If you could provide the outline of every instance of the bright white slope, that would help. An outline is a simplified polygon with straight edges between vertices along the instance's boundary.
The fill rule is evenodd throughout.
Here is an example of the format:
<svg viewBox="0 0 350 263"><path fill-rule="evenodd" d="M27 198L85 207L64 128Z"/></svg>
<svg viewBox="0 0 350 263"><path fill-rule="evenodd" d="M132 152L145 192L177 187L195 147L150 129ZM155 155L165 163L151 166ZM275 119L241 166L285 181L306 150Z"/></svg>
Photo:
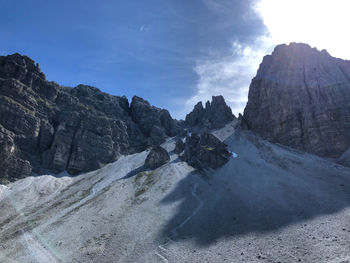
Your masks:
<svg viewBox="0 0 350 263"><path fill-rule="evenodd" d="M341 262L350 259L350 170L325 159L268 143L253 136L236 131L233 123L213 133L229 145L229 150L237 154L223 167L205 176L197 173L173 154L174 140L170 139L163 145L171 154L171 162L153 171L146 171L141 169L148 152L125 156L99 170L71 178L67 177L57 178L50 176L30 177L0 188L0 262L196 262L298 262Z"/></svg>

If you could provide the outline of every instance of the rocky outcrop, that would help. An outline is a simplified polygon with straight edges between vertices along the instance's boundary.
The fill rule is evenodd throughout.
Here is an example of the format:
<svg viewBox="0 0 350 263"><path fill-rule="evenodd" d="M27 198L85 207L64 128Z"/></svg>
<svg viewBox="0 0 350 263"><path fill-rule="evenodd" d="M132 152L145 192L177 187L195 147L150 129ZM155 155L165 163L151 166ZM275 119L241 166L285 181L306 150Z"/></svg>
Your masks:
<svg viewBox="0 0 350 263"><path fill-rule="evenodd" d="M195 127L211 129L216 129L224 127L228 123L235 119L235 117L232 113L231 109L226 103L222 96L212 96L212 102L207 101L204 109L202 102L198 102L195 106L192 112L186 115L185 124L190 127Z"/></svg>
<svg viewBox="0 0 350 263"><path fill-rule="evenodd" d="M350 62L332 57L325 50L320 51L305 44L292 43L288 45L281 45L276 47L272 54L264 57L256 76L250 85L248 101L242 121L243 126L259 134L264 138L269 140L322 156L331 157L338 157L350 147Z"/></svg>
<svg viewBox="0 0 350 263"><path fill-rule="evenodd" d="M227 163L232 155L227 149L227 145L210 133L204 132L199 135L194 133L190 136L186 137L184 152L181 158L185 161L190 165L200 170L204 170L210 168L215 169Z"/></svg>
<svg viewBox="0 0 350 263"><path fill-rule="evenodd" d="M169 161L170 159L170 157L168 153L165 149L160 146L156 146L152 148L150 152L147 156L145 162L145 167L153 170L163 165Z"/></svg>
<svg viewBox="0 0 350 263"><path fill-rule="evenodd" d="M0 178L11 180L27 176L34 172L40 174L50 172L57 173L67 170L71 175L96 169L102 165L116 160L119 155L132 153L144 150L151 145L163 142L166 136L173 136L182 130L175 120L173 120L168 112L152 106L146 101L135 96L130 106L126 97L112 96L90 86L80 85L74 88L63 87L53 82L49 82L41 71L38 65L28 57L16 54L0 58L0 174Z"/></svg>
<svg viewBox="0 0 350 263"><path fill-rule="evenodd" d="M185 148L185 145L182 139L180 138L178 138L175 143L175 147L174 152L177 154L179 154L183 152Z"/></svg>
<svg viewBox="0 0 350 263"><path fill-rule="evenodd" d="M350 148L339 157L341 158L338 158L337 162L342 165L345 166L350 167Z"/></svg>
<svg viewBox="0 0 350 263"><path fill-rule="evenodd" d="M166 137L169 136L171 137L176 135L182 131L182 129L175 119L174 121L167 110L161 109L155 107L150 105L148 101L134 95L130 107L130 112L132 119L139 127L143 133L149 140L149 144L154 145L158 145L164 142Z"/></svg>

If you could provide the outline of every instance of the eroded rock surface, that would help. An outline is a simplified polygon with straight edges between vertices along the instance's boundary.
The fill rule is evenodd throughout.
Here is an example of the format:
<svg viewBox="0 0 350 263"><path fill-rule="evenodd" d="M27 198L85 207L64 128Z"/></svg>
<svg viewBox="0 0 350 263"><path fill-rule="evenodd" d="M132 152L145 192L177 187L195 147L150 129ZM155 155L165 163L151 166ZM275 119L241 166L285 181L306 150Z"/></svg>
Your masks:
<svg viewBox="0 0 350 263"><path fill-rule="evenodd" d="M168 153L165 149L160 146L154 146L148 155L145 161L145 166L146 168L155 169L163 165L169 161L170 159L170 157Z"/></svg>
<svg viewBox="0 0 350 263"><path fill-rule="evenodd" d="M227 145L210 133L204 132L199 135L195 133L190 136L187 136L186 139L184 153L181 158L189 164L194 167L200 170L210 168L215 169L223 165L228 162L231 155L227 149Z"/></svg>
<svg viewBox="0 0 350 263"><path fill-rule="evenodd" d="M256 132L266 139L325 157L338 157L350 147L350 62L332 57L325 50L320 51L305 44L293 43L289 45L283 45L277 46L271 55L265 56L256 76L250 85L248 101L242 122L245 127Z"/></svg>
<svg viewBox="0 0 350 263"><path fill-rule="evenodd" d="M179 154L183 152L185 148L185 145L182 139L183 138L178 138L175 143L175 147L174 152L177 154Z"/></svg>
<svg viewBox="0 0 350 263"><path fill-rule="evenodd" d="M167 111L152 106L146 101L138 97L134 97L130 106L126 97L113 96L102 92L98 89L90 86L80 85L74 88L63 87L56 83L47 81L37 64L28 57L16 54L0 58L0 178L12 180L30 175L32 171L39 174L49 172L58 173L66 170L71 174L75 174L96 169L107 163L115 161L119 155L132 153L144 150L149 146L163 142L166 136L174 136L183 129L173 120Z"/></svg>
<svg viewBox="0 0 350 263"><path fill-rule="evenodd" d="M212 102L207 101L204 109L202 102L198 102L195 106L192 112L186 115L185 124L190 127L195 127L211 129L215 129L224 127L228 123L235 119L235 117L232 113L231 109L226 103L222 96L212 96Z"/></svg>

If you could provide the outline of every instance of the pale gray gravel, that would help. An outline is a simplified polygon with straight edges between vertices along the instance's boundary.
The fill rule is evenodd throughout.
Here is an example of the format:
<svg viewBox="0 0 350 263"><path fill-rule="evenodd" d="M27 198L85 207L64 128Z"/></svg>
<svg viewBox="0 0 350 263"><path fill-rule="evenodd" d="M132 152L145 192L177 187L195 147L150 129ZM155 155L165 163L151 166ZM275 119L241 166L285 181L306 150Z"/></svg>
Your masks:
<svg viewBox="0 0 350 263"><path fill-rule="evenodd" d="M173 138L163 145L171 154L171 162L153 171L141 169L148 152L126 156L102 169L72 178L67 177L57 178L50 176L32 177L21 180L6 187L0 187L0 262L157 262L333 262L340 263L350 262L350 169L321 158L265 142L254 136L236 131L233 123L214 133L229 145L229 149L238 155L223 167L204 175L198 173L172 153L174 142Z"/></svg>

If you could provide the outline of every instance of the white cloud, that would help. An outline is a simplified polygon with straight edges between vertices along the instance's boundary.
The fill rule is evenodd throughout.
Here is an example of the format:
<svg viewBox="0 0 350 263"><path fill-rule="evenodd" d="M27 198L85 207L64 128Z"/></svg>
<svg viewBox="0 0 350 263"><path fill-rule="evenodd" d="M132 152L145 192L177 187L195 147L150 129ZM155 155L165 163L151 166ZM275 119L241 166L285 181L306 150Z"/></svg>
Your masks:
<svg viewBox="0 0 350 263"><path fill-rule="evenodd" d="M348 34L349 26L349 20L350 0L261 0L256 6L256 11L262 18L266 27L269 29L271 42L277 44L295 42L303 42L319 49L327 49L331 55L346 59L350 59L350 35Z"/></svg>
<svg viewBox="0 0 350 263"><path fill-rule="evenodd" d="M196 94L186 101L186 107L185 111L189 112L198 101L203 101L210 100L212 95L223 95L235 114L243 111L247 100L249 84L255 75L263 56L271 52L275 45L284 43L288 44L291 42L303 42L319 49L327 49L331 55L346 59L350 59L350 34L348 34L348 26L349 24L348 13L350 9L350 0L260 0L252 9L261 17L268 31L267 36L258 36L256 42L244 45L238 41L232 43L232 54L223 56L214 52L208 55L207 59L198 60L194 69L199 78L196 87Z"/></svg>
<svg viewBox="0 0 350 263"><path fill-rule="evenodd" d="M194 69L199 78L196 88L197 90L196 94L186 101L186 110L191 110L193 106L199 101L206 102L204 101L210 100L212 95L223 95L226 101L231 108L234 114L242 113L246 103L247 102L248 90L251 80L255 75L259 65L264 55L272 49L268 39L263 37L261 37L249 45L244 45L237 41L232 43L232 54L225 56L217 56L202 60L198 60Z"/></svg>

